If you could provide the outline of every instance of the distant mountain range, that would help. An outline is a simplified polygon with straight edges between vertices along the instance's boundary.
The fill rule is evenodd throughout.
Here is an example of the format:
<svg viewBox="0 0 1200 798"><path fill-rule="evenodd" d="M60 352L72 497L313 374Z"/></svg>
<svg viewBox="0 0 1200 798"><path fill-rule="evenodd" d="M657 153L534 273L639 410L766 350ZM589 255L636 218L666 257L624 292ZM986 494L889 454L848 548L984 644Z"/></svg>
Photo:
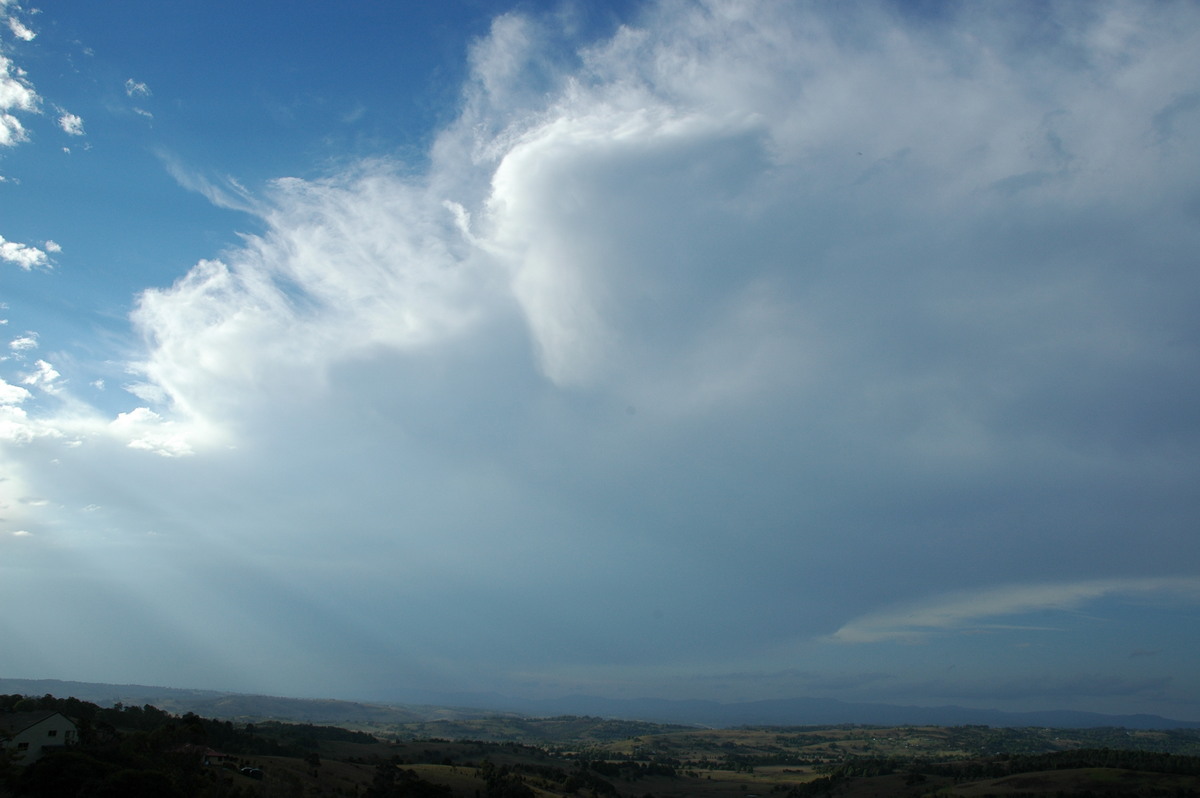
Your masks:
<svg viewBox="0 0 1200 798"><path fill-rule="evenodd" d="M71 696L98 704L153 705L173 713L194 712L202 716L226 719L272 719L318 723L407 723L486 716L499 712L537 717L575 715L715 727L770 725L783 726L852 724L889 726L908 725L1080 728L1119 727L1131 729L1200 728L1200 722L1176 720L1154 715L1117 715L1061 710L1018 713L953 706L923 707L844 702L832 699L798 698L732 703L654 699L614 699L576 695L552 699L532 700L485 693L422 695L419 703L359 702L324 699L304 699L149 686L0 678L0 694Z"/></svg>
<svg viewBox="0 0 1200 798"><path fill-rule="evenodd" d="M545 700L526 700L484 695L442 696L438 701L540 716L564 714L591 715L665 723L679 723L717 727L768 725L782 726L847 724L892 726L905 725L985 725L999 727L1041 727L1064 728L1120 727L1136 729L1200 728L1200 722L1175 720L1153 715L1112 715L1080 711L1058 710L1019 713L988 709L974 709L955 706L923 707L868 703L854 703L822 698L795 698L733 703L652 699L610 699L588 696L574 696Z"/></svg>

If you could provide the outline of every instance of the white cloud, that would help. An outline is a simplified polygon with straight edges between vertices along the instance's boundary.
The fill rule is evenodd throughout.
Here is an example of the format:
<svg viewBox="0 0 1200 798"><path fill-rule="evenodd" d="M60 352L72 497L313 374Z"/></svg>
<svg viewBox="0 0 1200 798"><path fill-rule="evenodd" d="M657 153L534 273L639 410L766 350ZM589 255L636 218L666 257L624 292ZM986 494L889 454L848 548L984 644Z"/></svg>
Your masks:
<svg viewBox="0 0 1200 798"><path fill-rule="evenodd" d="M9 343L9 347L12 351L20 353L28 351L37 348L38 344L38 337L36 333L28 333L25 335L14 339Z"/></svg>
<svg viewBox="0 0 1200 798"><path fill-rule="evenodd" d="M34 364L35 370L25 375L22 379L22 384L33 386L51 394L57 393L60 388L58 381L62 376L51 364L44 360L39 359Z"/></svg>
<svg viewBox="0 0 1200 798"><path fill-rule="evenodd" d="M13 264L27 271L37 267L49 266L49 259L46 252L34 246L6 240L0 235L0 259Z"/></svg>
<svg viewBox="0 0 1200 798"><path fill-rule="evenodd" d="M486 243L513 272L513 292L526 313L546 375L560 385L585 384L611 376L621 352L627 352L651 303L659 313L684 310L673 299L666 274L684 264L711 262L706 235L692 226L707 221L724 226L720 199L709 205L705 192L727 192L722 175L696 171L696 163L730 157L746 159L740 166L752 169L761 132L749 112L731 119L682 114L649 97L640 97L636 107L625 109L603 97L572 98L572 106L561 109L551 122L525 133L509 150L496 169L484 220L491 234ZM756 265L710 263L714 277L727 279L726 288L747 288L757 276L750 270L738 275L733 269ZM726 297L698 295L714 323L733 310ZM625 240L605 240L594 235L609 224L626 225ZM690 219L676 213L683 203L691 204ZM721 234L738 236L726 227ZM644 246L658 237L653 249Z"/></svg>
<svg viewBox="0 0 1200 798"><path fill-rule="evenodd" d="M259 203L233 178L227 177L217 182L186 167L173 156L161 151L157 154L169 173L182 187L200 194L219 207L254 213L260 211Z"/></svg>
<svg viewBox="0 0 1200 798"><path fill-rule="evenodd" d="M31 397L29 391L19 386L12 385L0 378L0 405L15 405L23 402Z"/></svg>
<svg viewBox="0 0 1200 798"><path fill-rule="evenodd" d="M185 432L181 430L179 425L165 420L160 416L147 408L141 407L126 413L120 413L110 426L111 430L119 439L126 440L128 447L147 451L156 454L171 457L185 456L193 453Z"/></svg>
<svg viewBox="0 0 1200 798"><path fill-rule="evenodd" d="M65 112L60 115L58 122L60 128L69 135L78 136L84 135L83 122L81 116Z"/></svg>
<svg viewBox="0 0 1200 798"><path fill-rule="evenodd" d="M0 146L12 146L16 144L27 140L28 136L21 122L14 116L8 113L0 112Z"/></svg>
<svg viewBox="0 0 1200 798"><path fill-rule="evenodd" d="M18 19L14 16L8 17L8 24L11 31L17 38L27 42L31 41L36 37L36 33L26 26Z"/></svg>
<svg viewBox="0 0 1200 798"><path fill-rule="evenodd" d="M0 52L0 146L11 147L28 140L28 133L16 113L39 113L41 99L27 79L24 71ZM0 260L12 263L26 270L48 265L48 259L43 251L35 247L8 241L0 235ZM8 19L10 28L17 37L29 41L34 38L34 33L13 16Z"/></svg>
<svg viewBox="0 0 1200 798"><path fill-rule="evenodd" d="M382 346L403 350L424 347L454 334L472 321L471 292L488 285L487 275L473 288L466 272L468 247L458 237L452 215L438 203L430 202L424 189L385 172L314 183L291 179L277 181L273 194L274 207L263 214L269 231L261 237L248 237L246 249L230 254L231 262L203 261L170 289L144 292L133 319L155 345L148 360L136 368L169 395L178 408L207 416L221 407L214 420L228 411L224 401L239 394L269 394L321 383L326 370L334 361Z"/></svg>
<svg viewBox="0 0 1200 798"><path fill-rule="evenodd" d="M15 405L31 396L27 390L24 396L16 395L11 389L26 390L17 386L6 385L4 392L5 399L10 401L0 402L0 439L20 444L26 444L33 440L42 431L36 423L32 421L24 409Z"/></svg>
<svg viewBox="0 0 1200 798"><path fill-rule="evenodd" d="M988 628L1010 628L986 623L990 619L1018 616L1041 611L1068 611L1106 597L1125 597L1150 594L1184 597L1192 601L1200 601L1200 580L1181 578L1150 578L1146 579L1115 579L1029 585L1014 585L937 596L933 599L863 616L843 626L831 636L831 640L844 643L868 643L892 640L914 640L933 634L962 630L982 625Z"/></svg>
<svg viewBox="0 0 1200 798"><path fill-rule="evenodd" d="M152 94L146 83L142 82L137 82L131 78L126 80L125 84L125 90L128 97L148 97Z"/></svg>
<svg viewBox="0 0 1200 798"><path fill-rule="evenodd" d="M11 146L27 140L27 134L22 124L13 113L17 112L38 113L41 99L26 78L25 73L4 55L0 53L0 146Z"/></svg>
<svg viewBox="0 0 1200 798"><path fill-rule="evenodd" d="M463 117L437 140L430 174L415 180L379 160L321 181L281 180L262 202L231 181L215 183L163 156L174 178L220 205L257 214L268 231L218 260L203 261L173 287L146 291L133 318L152 346L137 370L184 417L219 423L238 408L237 396L316 390L331 368L369 351L423 351L519 308L542 372L551 384L684 408L736 407L766 396L837 409L835 426L856 443L877 423L882 444L932 463L985 463L999 454L996 418L1022 387L995 388L998 373L1031 374L1030 351L1076 363L1097 358L1117 368L1105 342L1117 338L1141 353L1157 350L1159 333L1126 305L1124 315L1096 311L1117 301L1107 286L1137 280L1110 251L1084 271L1074 264L1094 254L1074 238L1045 245L1038 282L1030 282L991 235L992 252L953 253L1007 224L1037 228L1031 206L1074 218L1098 196L1119 196L1131 216L1186 191L1195 156L1153 140L1154 119L1182 91L1196 36L1190 26L1148 17L1156 47L1134 36L1126 58L1094 64L1050 54L1033 60L1017 56L1020 25L992 25L984 12L963 11L965 32L901 25L885 12L863 13L850 36L833 21L766 2L745 8L719 4L658 8L671 24L630 27L583 53L574 74L544 54L550 33L518 15L501 17L474 51ZM967 358L954 344L978 337L990 345L993 358ZM944 245L936 254L912 232L932 220ZM1091 124L1102 107L1125 110L1112 124ZM1079 24L1103 27L1116 11L1105 9ZM887 427L893 413L912 421L903 435Z"/></svg>

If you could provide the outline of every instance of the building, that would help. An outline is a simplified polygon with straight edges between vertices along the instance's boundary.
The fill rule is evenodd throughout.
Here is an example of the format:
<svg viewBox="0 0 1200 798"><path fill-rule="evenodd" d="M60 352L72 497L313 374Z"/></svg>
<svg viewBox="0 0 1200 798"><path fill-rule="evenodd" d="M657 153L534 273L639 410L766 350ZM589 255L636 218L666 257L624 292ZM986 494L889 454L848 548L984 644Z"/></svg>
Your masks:
<svg viewBox="0 0 1200 798"><path fill-rule="evenodd" d="M188 754L196 757L204 766L223 764L227 762L232 762L237 758L232 755L220 752L206 746L188 743L180 746L174 749L174 753Z"/></svg>
<svg viewBox="0 0 1200 798"><path fill-rule="evenodd" d="M12 752L19 764L27 764L38 759L45 750L73 744L79 739L76 724L56 710L0 714L0 745Z"/></svg>

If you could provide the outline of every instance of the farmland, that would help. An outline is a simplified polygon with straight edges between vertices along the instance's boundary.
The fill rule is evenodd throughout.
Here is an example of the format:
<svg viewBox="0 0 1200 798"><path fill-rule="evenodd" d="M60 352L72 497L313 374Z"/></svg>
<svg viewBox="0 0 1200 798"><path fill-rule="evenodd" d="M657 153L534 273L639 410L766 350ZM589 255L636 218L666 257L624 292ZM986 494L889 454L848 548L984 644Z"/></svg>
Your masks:
<svg viewBox="0 0 1200 798"><path fill-rule="evenodd" d="M311 798L421 796L505 798L539 796L608 796L612 798L721 798L894 795L898 796L1073 795L1200 795L1200 732L1189 730L994 728L983 726L816 726L713 729L595 717L451 716L395 724L364 719L347 727L266 719L232 721L173 714L149 705L105 708L75 699L4 697L15 709L55 710L78 720L81 742L28 765L10 756L2 765L0 795L18 797L155 794L169 798Z"/></svg>

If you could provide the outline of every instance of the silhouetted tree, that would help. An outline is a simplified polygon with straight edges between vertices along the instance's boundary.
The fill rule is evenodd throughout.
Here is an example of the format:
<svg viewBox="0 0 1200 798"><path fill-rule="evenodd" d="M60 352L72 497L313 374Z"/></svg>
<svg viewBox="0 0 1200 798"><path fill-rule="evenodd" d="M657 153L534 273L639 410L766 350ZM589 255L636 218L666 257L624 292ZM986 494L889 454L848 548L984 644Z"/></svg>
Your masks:
<svg viewBox="0 0 1200 798"><path fill-rule="evenodd" d="M448 786L435 784L420 778L414 770L401 768L398 756L382 762L377 765L372 783L365 792L363 798L448 798L453 794Z"/></svg>

